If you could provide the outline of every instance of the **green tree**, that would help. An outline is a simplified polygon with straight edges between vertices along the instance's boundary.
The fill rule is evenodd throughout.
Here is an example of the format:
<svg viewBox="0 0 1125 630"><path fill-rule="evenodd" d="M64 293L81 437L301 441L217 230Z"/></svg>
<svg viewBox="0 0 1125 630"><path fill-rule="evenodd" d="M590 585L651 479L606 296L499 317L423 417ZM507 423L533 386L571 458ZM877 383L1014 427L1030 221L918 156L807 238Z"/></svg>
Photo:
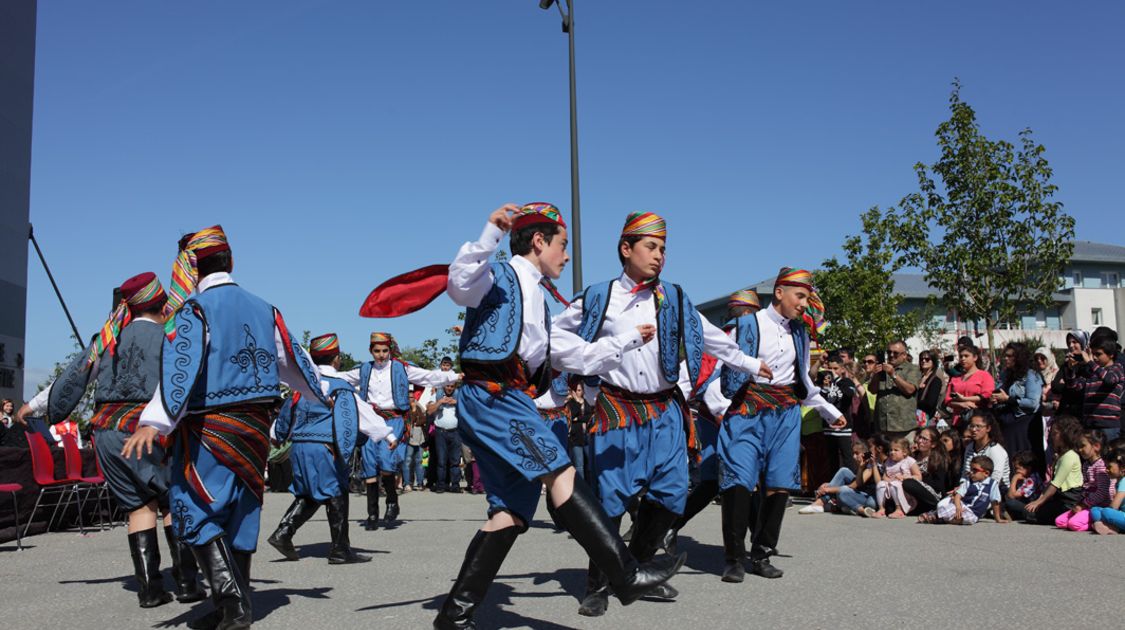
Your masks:
<svg viewBox="0 0 1125 630"><path fill-rule="evenodd" d="M1058 188L1050 182L1053 171L1044 156L1045 148L1034 141L1030 128L1020 132L1018 148L1008 141L990 139L982 133L972 106L960 99L960 82L955 80L949 102L950 118L939 125L935 133L941 157L929 168L920 162L914 166L920 190L901 199L896 217L896 237L907 264L921 268L928 283L940 293L946 305L956 310L962 320L985 322L989 351L995 359L994 330L999 322L1015 322L1023 309L1049 306L1073 251L1074 219L1062 211L1062 203L1051 200Z"/></svg>
<svg viewBox="0 0 1125 630"><path fill-rule="evenodd" d="M900 312L903 296L895 291L893 274L902 267L901 257L894 250L896 223L876 206L861 214L862 234L847 237L843 245L844 261L833 257L824 261L821 269L814 273L814 283L825 305L826 317L830 324L823 334L820 343L823 348L849 347L862 354L884 348L893 340L908 338L920 330L927 314L916 310Z"/></svg>

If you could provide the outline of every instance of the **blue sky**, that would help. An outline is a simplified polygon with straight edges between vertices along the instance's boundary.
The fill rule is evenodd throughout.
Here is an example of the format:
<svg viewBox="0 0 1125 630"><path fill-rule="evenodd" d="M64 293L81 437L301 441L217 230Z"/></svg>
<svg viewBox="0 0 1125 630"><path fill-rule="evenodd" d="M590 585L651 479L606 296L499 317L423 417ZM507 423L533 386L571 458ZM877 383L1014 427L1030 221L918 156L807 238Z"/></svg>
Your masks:
<svg viewBox="0 0 1125 630"><path fill-rule="evenodd" d="M31 215L37 235L84 337L95 332L108 312L111 288L138 271L155 270L166 282L180 234L221 222L231 237L238 282L279 306L293 329L339 332L344 349L363 356L369 331L390 330L407 346L441 333L458 312L446 297L410 318L367 321L356 314L366 292L390 275L450 259L462 242L476 237L487 213L504 202L551 201L570 214L566 48L556 12L539 11L536 0L251 2L39 2ZM669 259L665 274L701 302L775 273L782 264L812 267L838 251L845 235L858 231L858 213L873 205L891 205L915 187L912 163L935 159L934 129L946 116L950 81L959 76L987 134L1012 140L1027 125L1045 146L1065 208L1076 217L1078 238L1122 244L1122 236L1103 227L1118 199L1125 124L1123 4L1115 3L999 2L821 2L779 3L580 0L576 23L585 280L590 283L619 273L613 245L629 211L655 210L670 222ZM26 380L30 389L70 350L68 326L37 260L30 261ZM570 293L569 270L559 286Z"/></svg>

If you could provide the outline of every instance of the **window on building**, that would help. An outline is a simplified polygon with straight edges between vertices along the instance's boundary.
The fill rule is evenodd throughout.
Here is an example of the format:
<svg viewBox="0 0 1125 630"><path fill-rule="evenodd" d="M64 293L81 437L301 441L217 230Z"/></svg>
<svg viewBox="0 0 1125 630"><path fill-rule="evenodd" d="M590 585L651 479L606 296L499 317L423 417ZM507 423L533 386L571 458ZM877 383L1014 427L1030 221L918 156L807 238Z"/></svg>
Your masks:
<svg viewBox="0 0 1125 630"><path fill-rule="evenodd" d="M1070 287L1082 287L1083 281L1083 273L1079 270L1073 270L1070 275Z"/></svg>
<svg viewBox="0 0 1125 630"><path fill-rule="evenodd" d="M1119 273L1114 271L1109 272L1101 272L1100 276L1101 278L1101 286L1104 288L1119 288Z"/></svg>
<svg viewBox="0 0 1125 630"><path fill-rule="evenodd" d="M1093 326L1099 326L1103 325L1103 310L1100 308L1091 308L1091 318Z"/></svg>

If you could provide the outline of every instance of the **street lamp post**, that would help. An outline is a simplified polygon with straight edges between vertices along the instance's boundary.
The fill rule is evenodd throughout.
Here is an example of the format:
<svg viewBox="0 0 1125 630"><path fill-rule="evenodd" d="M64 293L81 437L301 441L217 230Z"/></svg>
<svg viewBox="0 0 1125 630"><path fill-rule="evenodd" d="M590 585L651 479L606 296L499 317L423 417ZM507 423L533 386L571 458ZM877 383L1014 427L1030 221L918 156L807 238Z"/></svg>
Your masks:
<svg viewBox="0 0 1125 630"><path fill-rule="evenodd" d="M567 6L564 12L561 0L540 0L539 5L541 9L548 10L552 4L557 6L562 19L562 30L568 35L569 53L570 134L572 214L569 235L572 246L572 280L574 293L581 291L584 286L582 276L580 207L579 186L577 107L576 98L575 47L574 33L573 0L564 0Z"/></svg>

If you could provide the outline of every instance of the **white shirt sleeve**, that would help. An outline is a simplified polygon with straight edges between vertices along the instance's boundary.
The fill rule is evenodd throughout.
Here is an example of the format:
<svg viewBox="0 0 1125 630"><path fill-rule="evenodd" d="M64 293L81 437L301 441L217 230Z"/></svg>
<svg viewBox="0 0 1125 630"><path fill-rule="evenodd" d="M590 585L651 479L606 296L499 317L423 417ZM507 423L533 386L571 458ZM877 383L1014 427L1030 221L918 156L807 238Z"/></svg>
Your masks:
<svg viewBox="0 0 1125 630"><path fill-rule="evenodd" d="M679 368L679 378L677 384L685 400L690 400L694 384L692 383L686 361L681 361Z"/></svg>
<svg viewBox="0 0 1125 630"><path fill-rule="evenodd" d="M489 222L485 226L478 241L465 243L459 250L449 269L447 284L447 292L452 301L460 306L476 307L491 288L493 281L489 259L496 250L504 234L500 228Z"/></svg>
<svg viewBox="0 0 1125 630"><path fill-rule="evenodd" d="M552 320L552 335L557 328L568 332L577 333L582 321L583 313L583 306L582 299L580 298L574 301L561 313ZM554 353L554 348L552 345L552 350Z"/></svg>
<svg viewBox="0 0 1125 630"><path fill-rule="evenodd" d="M622 354L628 350L638 348L643 345L640 332L634 328L630 332L620 335L603 337L592 343L588 343L576 334L557 326L552 326L551 335L551 366L560 370L582 375L601 374L617 368L621 362Z"/></svg>
<svg viewBox="0 0 1125 630"><path fill-rule="evenodd" d="M722 418L725 414L731 403L730 399L723 397L720 379L716 379L704 390L703 400L707 407L716 418Z"/></svg>
<svg viewBox="0 0 1125 630"><path fill-rule="evenodd" d="M737 370L752 375L757 375L761 367L761 362L758 358L749 356L741 352L736 341L721 329L717 327L696 311L696 315L701 318L704 336L704 350L724 363Z"/></svg>
<svg viewBox="0 0 1125 630"><path fill-rule="evenodd" d="M336 376L346 382L353 387L357 387L359 383L360 368L358 367L346 372L337 372Z"/></svg>
<svg viewBox="0 0 1125 630"><path fill-rule="evenodd" d="M388 426L382 417L374 411L370 404L366 403L357 395L353 393L359 412L359 430L375 442L386 439L389 444L394 445L397 440L393 433L392 429Z"/></svg>
<svg viewBox="0 0 1125 630"><path fill-rule="evenodd" d="M448 384L457 382L459 378L458 374L454 371L428 370L415 366L407 364L406 367L407 378L410 383L415 385L434 386L442 386Z"/></svg>
<svg viewBox="0 0 1125 630"><path fill-rule="evenodd" d="M138 421L138 426L147 426L155 428L162 435L169 435L175 428L183 414L182 409L179 417L173 418L167 415L162 399L161 385L158 384L151 399L142 412Z"/></svg>
<svg viewBox="0 0 1125 630"><path fill-rule="evenodd" d="M27 402L32 417L44 417L47 411L49 396L53 383L44 389L36 394L32 399Z"/></svg>
<svg viewBox="0 0 1125 630"><path fill-rule="evenodd" d="M281 331L275 326L275 347L278 363L278 372L280 380L287 385L295 392L300 392L302 396L310 396L310 400L324 398L323 393L313 391L301 370L289 361L288 350L282 338ZM309 365L312 365L312 360L305 349L298 345L296 350L303 354ZM317 381L312 385L323 390L322 380L318 371L314 371Z"/></svg>

